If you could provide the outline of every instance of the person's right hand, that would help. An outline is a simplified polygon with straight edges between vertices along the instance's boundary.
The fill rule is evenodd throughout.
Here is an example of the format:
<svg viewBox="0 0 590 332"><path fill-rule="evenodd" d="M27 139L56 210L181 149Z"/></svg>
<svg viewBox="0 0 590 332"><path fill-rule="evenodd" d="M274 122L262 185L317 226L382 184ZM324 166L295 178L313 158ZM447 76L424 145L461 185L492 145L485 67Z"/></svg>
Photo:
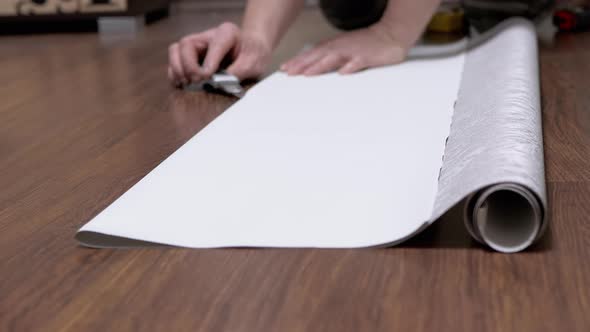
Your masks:
<svg viewBox="0 0 590 332"><path fill-rule="evenodd" d="M209 78L219 70L223 60L227 58L231 64L226 71L242 80L250 78L256 78L263 74L270 61L272 47L260 37L243 32L235 24L226 22L214 28L198 33L186 36L169 47L169 59L168 76L173 85L178 87L193 82L199 82Z"/></svg>

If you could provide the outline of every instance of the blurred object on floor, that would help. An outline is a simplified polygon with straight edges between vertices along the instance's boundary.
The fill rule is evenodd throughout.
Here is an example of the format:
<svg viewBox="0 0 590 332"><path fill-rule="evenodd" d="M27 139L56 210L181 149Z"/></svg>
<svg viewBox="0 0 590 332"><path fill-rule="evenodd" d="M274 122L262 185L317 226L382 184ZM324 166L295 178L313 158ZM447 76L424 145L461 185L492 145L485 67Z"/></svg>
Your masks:
<svg viewBox="0 0 590 332"><path fill-rule="evenodd" d="M101 31L102 24L96 20L107 17L127 17L137 21L142 25L156 20L168 15L171 0L2 0L0 4L0 34L39 33L81 31Z"/></svg>
<svg viewBox="0 0 590 332"><path fill-rule="evenodd" d="M463 0L465 14L470 26L481 32L489 29L509 17L515 16L519 16L531 19L538 17L545 13L555 4L555 0Z"/></svg>
<svg viewBox="0 0 590 332"><path fill-rule="evenodd" d="M138 1L120 0L78 0L74 1L70 0L5 0L0 3L0 15L5 16L47 15L60 15L69 14L92 13L123 13L133 6L137 6Z"/></svg>
<svg viewBox="0 0 590 332"><path fill-rule="evenodd" d="M586 31L590 30L590 6L565 6L556 10L553 16L553 21L554 25L558 28L560 32L579 32Z"/></svg>
<svg viewBox="0 0 590 332"><path fill-rule="evenodd" d="M465 32L466 28L464 11L461 5L460 1L444 1L439 7L437 11L433 16L427 27L427 32L436 33L447 33L460 34Z"/></svg>

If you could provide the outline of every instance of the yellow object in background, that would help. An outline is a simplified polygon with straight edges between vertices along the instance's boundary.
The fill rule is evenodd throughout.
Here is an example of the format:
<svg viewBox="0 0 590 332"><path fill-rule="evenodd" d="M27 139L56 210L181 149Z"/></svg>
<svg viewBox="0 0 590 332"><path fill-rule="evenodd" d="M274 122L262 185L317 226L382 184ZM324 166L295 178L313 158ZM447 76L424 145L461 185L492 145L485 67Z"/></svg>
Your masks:
<svg viewBox="0 0 590 332"><path fill-rule="evenodd" d="M459 33L463 31L465 26L464 19L465 17L463 9L458 5L445 5L443 4L436 13L435 13L427 27L427 31L431 32L448 33Z"/></svg>

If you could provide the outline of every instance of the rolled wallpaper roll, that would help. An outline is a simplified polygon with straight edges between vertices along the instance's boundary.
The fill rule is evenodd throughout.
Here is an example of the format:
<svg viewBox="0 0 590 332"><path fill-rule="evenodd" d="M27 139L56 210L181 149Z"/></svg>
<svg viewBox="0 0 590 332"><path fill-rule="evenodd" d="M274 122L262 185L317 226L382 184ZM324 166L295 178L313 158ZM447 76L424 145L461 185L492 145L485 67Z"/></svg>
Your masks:
<svg viewBox="0 0 590 332"><path fill-rule="evenodd" d="M463 204L466 227L475 239L498 251L513 252L525 249L541 236L547 222L536 34L533 25L524 19L511 19L478 38L444 48L415 50L415 59L400 65L375 69L348 76L332 74L309 78L275 74L256 85L238 102L194 137L111 205L80 229L76 237L84 245L95 247L118 247L141 246L151 243L198 248L225 247L315 247L344 248L394 245L416 234L457 204Z"/></svg>
<svg viewBox="0 0 590 332"><path fill-rule="evenodd" d="M433 216L433 221L450 207L466 198L465 222L470 233L478 240L499 251L512 252L524 249L540 236L546 224L546 201L538 62L537 40L533 25L523 19L512 19L473 41L467 52L462 79L444 157Z"/></svg>

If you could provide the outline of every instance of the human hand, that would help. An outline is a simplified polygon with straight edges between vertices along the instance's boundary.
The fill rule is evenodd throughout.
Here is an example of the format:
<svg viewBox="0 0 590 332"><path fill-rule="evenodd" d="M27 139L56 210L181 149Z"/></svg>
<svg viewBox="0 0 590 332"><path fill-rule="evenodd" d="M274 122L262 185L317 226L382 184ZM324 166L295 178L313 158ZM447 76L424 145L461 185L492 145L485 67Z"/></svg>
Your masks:
<svg viewBox="0 0 590 332"><path fill-rule="evenodd" d="M344 33L333 39L325 41L312 49L297 56L282 65L280 69L291 75L298 75L302 74L307 76L316 75L336 70L342 74L350 74L364 69L398 63L403 61L407 54L408 48L395 40L384 26L376 24L367 28Z"/></svg>
<svg viewBox="0 0 590 332"><path fill-rule="evenodd" d="M199 82L209 78L219 70L224 60L230 61L231 64L226 71L242 80L249 78L255 78L263 74L270 60L272 49L263 39L251 34L245 33L235 24L226 22L214 28L202 32L189 35L169 46L169 56L168 77L173 84L178 87L193 82Z"/></svg>

